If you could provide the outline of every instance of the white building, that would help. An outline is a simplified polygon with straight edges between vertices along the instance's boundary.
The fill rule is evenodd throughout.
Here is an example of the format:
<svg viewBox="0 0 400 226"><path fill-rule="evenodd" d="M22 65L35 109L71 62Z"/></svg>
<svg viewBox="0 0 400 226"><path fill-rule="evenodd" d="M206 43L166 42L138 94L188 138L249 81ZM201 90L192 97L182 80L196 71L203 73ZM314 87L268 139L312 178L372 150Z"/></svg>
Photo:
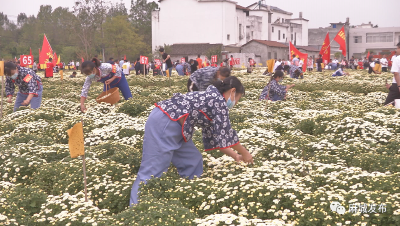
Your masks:
<svg viewBox="0 0 400 226"><path fill-rule="evenodd" d="M282 43L287 43L291 40L295 45L308 46L308 20L304 19L300 13L299 18L292 18L293 14L273 6L255 3L247 7L238 6L236 2L228 0L159 0L159 10L152 12L152 47L154 52L159 46L178 44L198 43L221 44L226 47L240 47L245 44L254 39L276 41Z"/></svg>
<svg viewBox="0 0 400 226"><path fill-rule="evenodd" d="M400 41L400 27L387 27L383 28L373 27L372 24L363 24L354 28L350 28L349 35L349 51L350 57L355 56L356 58L360 58L366 56L368 51L373 52L373 55L390 55L390 52L395 50L397 45Z"/></svg>

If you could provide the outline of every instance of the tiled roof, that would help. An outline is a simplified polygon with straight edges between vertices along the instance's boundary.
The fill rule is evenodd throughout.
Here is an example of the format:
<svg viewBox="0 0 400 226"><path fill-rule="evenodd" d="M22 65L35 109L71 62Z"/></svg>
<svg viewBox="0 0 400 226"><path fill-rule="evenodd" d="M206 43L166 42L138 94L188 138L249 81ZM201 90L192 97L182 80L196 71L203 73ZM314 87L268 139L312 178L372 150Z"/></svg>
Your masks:
<svg viewBox="0 0 400 226"><path fill-rule="evenodd" d="M267 46L275 47L288 48L288 46L286 46L286 45L275 41L259 40L254 39L249 42L244 45L246 45L251 42L254 41Z"/></svg>
<svg viewBox="0 0 400 226"><path fill-rule="evenodd" d="M171 53L168 54L173 55L191 55L206 54L209 50L216 49L222 49L222 44L218 44L200 43L195 43L191 44L175 44L171 45Z"/></svg>
<svg viewBox="0 0 400 226"><path fill-rule="evenodd" d="M238 5L236 5L236 9L240 9L245 11L249 11L249 9L245 7Z"/></svg>

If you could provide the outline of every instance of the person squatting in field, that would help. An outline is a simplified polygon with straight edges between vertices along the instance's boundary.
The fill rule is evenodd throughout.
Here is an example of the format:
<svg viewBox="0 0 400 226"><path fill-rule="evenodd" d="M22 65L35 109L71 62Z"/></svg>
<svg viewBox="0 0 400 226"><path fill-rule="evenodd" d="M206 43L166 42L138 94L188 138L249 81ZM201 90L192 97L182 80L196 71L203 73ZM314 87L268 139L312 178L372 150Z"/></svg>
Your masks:
<svg viewBox="0 0 400 226"><path fill-rule="evenodd" d="M205 91L209 85L210 85L217 80L222 80L230 76L231 72L229 68L223 67L206 67L195 71L195 72L191 74L188 80L187 86L188 90L188 92L199 91Z"/></svg>
<svg viewBox="0 0 400 226"><path fill-rule="evenodd" d="M284 74L283 72L279 70L275 72L273 76L271 76L269 83L266 85L261 94L259 98L260 102L262 100L270 100L275 101L282 100L286 98L286 94L289 89L295 86L294 84L292 85L280 85L279 82L283 81Z"/></svg>
<svg viewBox="0 0 400 226"><path fill-rule="evenodd" d="M8 98L7 102L12 104L12 99L15 90L15 86L18 86L19 91L18 91L16 99L14 106L14 112L21 106L26 106L30 104L32 109L36 109L40 107L42 98L43 85L40 77L31 69L19 66L11 62L7 62L4 66L4 73L6 76L6 84L5 88L6 94Z"/></svg>
<svg viewBox="0 0 400 226"><path fill-rule="evenodd" d="M141 181L145 183L149 179L153 176L156 178L161 177L162 173L167 171L171 162L175 165L181 177L192 179L201 176L203 172L203 159L192 140L193 135L196 126L202 129L203 144L206 151L218 149L223 153L231 157L236 161L243 161L247 163L253 163L252 155L240 143L236 131L232 129L229 117L229 112L245 93L245 89L238 78L232 76L220 81L216 81L204 91L190 92L186 94L176 94L170 99L156 103L156 108L152 110L145 125L145 131L143 141L143 153L140 168L135 182L132 187L130 198L130 206L139 203L138 192Z"/></svg>
<svg viewBox="0 0 400 226"><path fill-rule="evenodd" d="M132 95L127 81L124 74L121 70L118 65L114 64L112 65L109 63L101 63L97 58L93 58L92 61L86 61L82 63L81 69L81 73L87 76L81 92L81 111L86 112L85 101L88 95L89 90L93 81L101 82L105 84L103 89L105 92L108 85L110 89L116 87L118 87L121 91L126 101L133 96Z"/></svg>

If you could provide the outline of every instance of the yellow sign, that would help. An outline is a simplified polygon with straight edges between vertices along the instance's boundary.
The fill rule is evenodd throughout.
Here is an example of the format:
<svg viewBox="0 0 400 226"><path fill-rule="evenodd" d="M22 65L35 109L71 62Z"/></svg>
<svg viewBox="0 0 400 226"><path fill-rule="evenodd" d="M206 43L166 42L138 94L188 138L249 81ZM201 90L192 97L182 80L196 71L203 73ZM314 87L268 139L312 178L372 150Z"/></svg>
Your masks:
<svg viewBox="0 0 400 226"><path fill-rule="evenodd" d="M83 126L81 122L80 122L76 124L73 127L67 131L69 137L69 141L68 141L71 158L76 158L76 157L84 155L84 141L83 130Z"/></svg>
<svg viewBox="0 0 400 226"><path fill-rule="evenodd" d="M63 70L60 70L59 72L61 80L63 80Z"/></svg>
<svg viewBox="0 0 400 226"><path fill-rule="evenodd" d="M4 76L4 61L0 61L0 76Z"/></svg>

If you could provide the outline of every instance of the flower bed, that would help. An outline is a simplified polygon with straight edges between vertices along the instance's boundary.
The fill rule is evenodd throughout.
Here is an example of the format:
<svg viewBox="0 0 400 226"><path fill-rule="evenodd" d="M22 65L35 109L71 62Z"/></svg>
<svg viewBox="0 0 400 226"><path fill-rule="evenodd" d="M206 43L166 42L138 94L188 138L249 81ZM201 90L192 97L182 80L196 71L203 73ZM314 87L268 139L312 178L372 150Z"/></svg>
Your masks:
<svg viewBox="0 0 400 226"><path fill-rule="evenodd" d="M200 130L196 132L193 141L202 153L204 161L204 172L201 178L190 180L180 178L175 168L171 167L163 177L151 180L141 188L140 204L128 209L130 190L140 166L142 142L145 122L155 102L171 97L174 93L186 91L187 77L174 77L169 81L163 77L133 77L128 79L133 96L129 101L122 100L114 106L96 103L95 98L102 89L102 84L93 84L87 104L88 111L84 114L80 111L78 98L84 77L64 78L64 97L59 96L60 83L56 78L43 81L44 87L42 106L37 110L22 108L12 114L12 104L5 105L5 114L0 124L0 225L7 225L308 225L400 225L400 129L400 110L381 106L387 96L383 81L390 78L391 74L387 73L377 76L368 74L364 71L352 71L350 77L332 78L329 72L319 73L308 73L303 80L284 79L284 83L295 83L296 87L289 91L286 101L267 103L258 101L258 97L269 78L258 72L249 75L243 71L234 71L245 85L246 95L230 113L231 122L238 133L241 141L254 156L254 165L237 164L230 158L217 151L203 152ZM89 202L84 201L81 158L73 159L69 157L67 130L82 119L84 123L87 178ZM385 210L374 213L349 213L350 205L363 204L385 204ZM329 204L336 200L348 210L342 215L332 211Z"/></svg>

